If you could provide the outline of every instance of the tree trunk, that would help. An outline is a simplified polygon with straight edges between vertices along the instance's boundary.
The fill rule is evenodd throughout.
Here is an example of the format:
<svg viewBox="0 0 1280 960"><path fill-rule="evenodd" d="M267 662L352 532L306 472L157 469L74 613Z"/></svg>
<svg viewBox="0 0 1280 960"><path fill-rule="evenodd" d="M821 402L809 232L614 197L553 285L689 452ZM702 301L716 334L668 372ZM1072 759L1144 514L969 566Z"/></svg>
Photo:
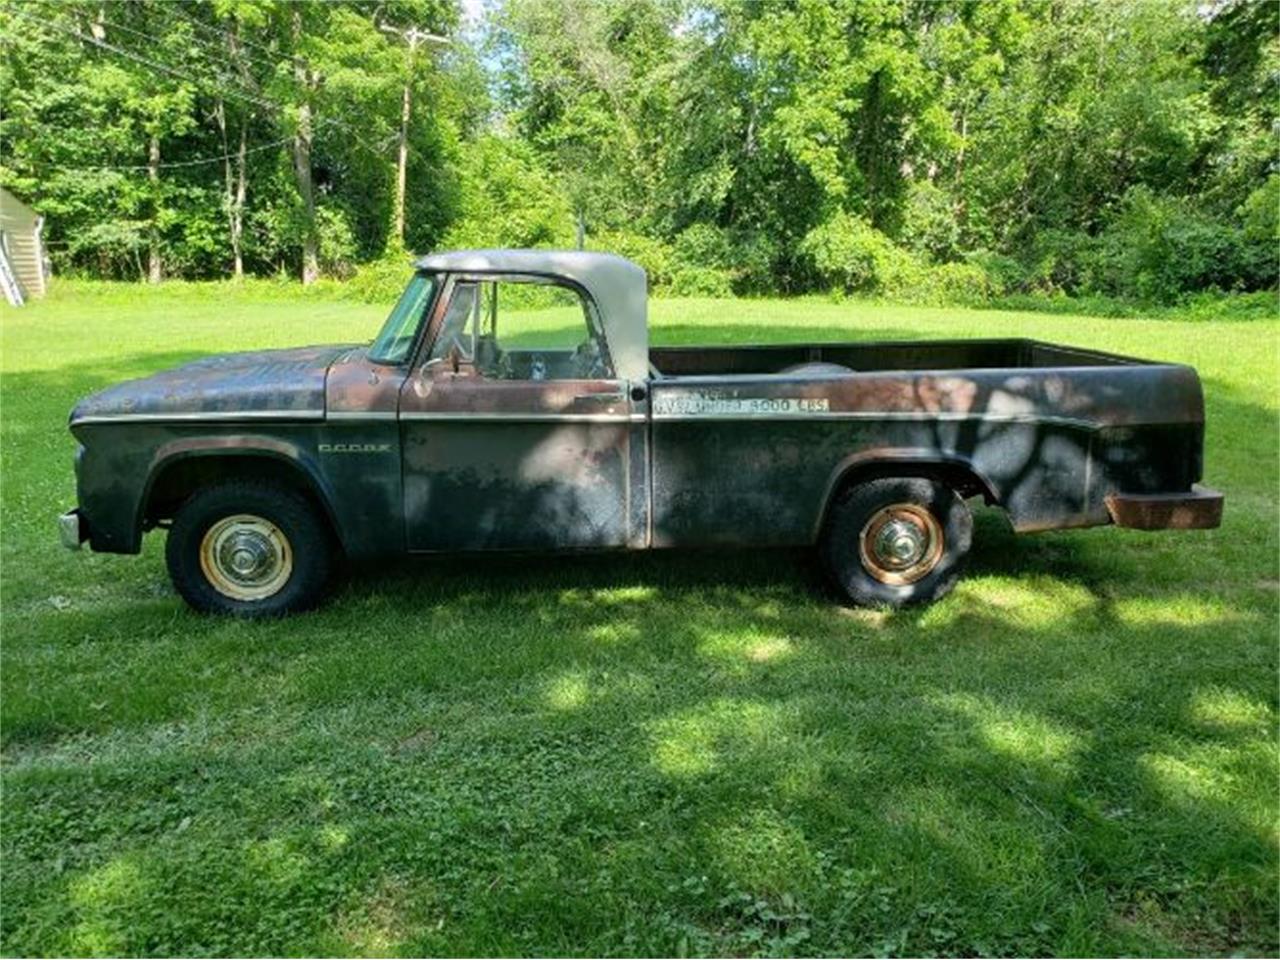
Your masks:
<svg viewBox="0 0 1280 960"><path fill-rule="evenodd" d="M225 104L222 99L218 98L215 103L214 118L219 130L223 154L224 172L224 192L223 205L228 218L229 232L234 255L236 243L234 220L234 194L233 179L227 132Z"/></svg>
<svg viewBox="0 0 1280 960"><path fill-rule="evenodd" d="M234 190L229 160L226 171L229 208L229 225L233 259L233 277L237 280L243 279L244 274L242 250L243 223L247 186L247 130L249 117L241 114L239 146L237 157ZM243 86L256 88L241 55L239 40L239 22L235 21L232 31L227 32L228 51L232 59L238 64ZM225 122L222 126L224 154L228 154L226 139Z"/></svg>
<svg viewBox="0 0 1280 960"><path fill-rule="evenodd" d="M967 114L968 106L967 101L960 112L960 145L958 151L955 183L956 203L954 214L958 222L963 226L967 215L964 191L965 157L967 142Z"/></svg>
<svg viewBox="0 0 1280 960"><path fill-rule="evenodd" d="M403 90L395 201L393 236L399 247L403 247L405 230L405 215L407 168L407 141L411 111L412 75L410 71L410 75L406 80ZM409 68L412 72L412 47L411 47Z"/></svg>
<svg viewBox="0 0 1280 960"><path fill-rule="evenodd" d="M152 215L149 230L148 281L154 284L161 282L162 274L160 251L158 222L159 210L159 186L160 143L158 135L151 135L149 149L148 175L151 186Z"/></svg>
<svg viewBox="0 0 1280 960"><path fill-rule="evenodd" d="M307 286L319 278L317 235L311 161L312 125L311 95L313 82L310 72L301 58L295 56L294 65L295 78L302 92L302 101L298 108L297 123L293 146L294 171L298 191L303 204L304 226L302 245L302 283ZM298 47L302 34L301 7L295 4L292 19L294 49Z"/></svg>
<svg viewBox="0 0 1280 960"><path fill-rule="evenodd" d="M247 120L242 120L240 130L239 152L238 152L235 196L232 210L231 233L234 260L233 273L237 280L243 279L244 273L242 250L243 220L247 189Z"/></svg>
<svg viewBox="0 0 1280 960"><path fill-rule="evenodd" d="M319 278L318 255L318 239L316 227L315 208L311 164L311 151L312 141L310 104L304 103L298 110L298 127L294 139L294 169L297 186L303 204L304 222L302 245L302 283L307 286Z"/></svg>

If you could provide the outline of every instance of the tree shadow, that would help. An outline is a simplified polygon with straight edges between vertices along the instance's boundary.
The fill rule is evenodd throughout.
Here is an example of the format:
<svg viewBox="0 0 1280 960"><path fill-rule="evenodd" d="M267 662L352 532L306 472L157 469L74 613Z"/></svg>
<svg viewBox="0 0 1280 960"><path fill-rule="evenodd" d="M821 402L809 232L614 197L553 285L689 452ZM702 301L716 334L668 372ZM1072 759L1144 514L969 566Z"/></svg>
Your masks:
<svg viewBox="0 0 1280 960"><path fill-rule="evenodd" d="M842 609L816 588L821 576L804 551L734 551L396 561L357 573L325 609L288 621L249 625L193 616L163 587L155 544L142 558L94 558L67 609L33 605L5 624L5 898L0 943L10 953L235 954L1179 954L1276 953L1276 595L1255 585L1276 578L1276 532L1257 505L1274 503L1274 413L1210 380L1210 468L1231 479L1225 529L1168 541L1108 529L1015 537L995 511L979 510L969 581L936 607L891 613ZM5 378L7 481L33 485L43 461L27 439L47 426L46 403L111 374L82 367ZM59 487L32 485L24 510L51 517ZM136 356L119 365L145 373L155 357Z"/></svg>
<svg viewBox="0 0 1280 960"><path fill-rule="evenodd" d="M7 913L5 943L16 949L44 923L67 923L64 950L83 953L96 918L133 918L101 943L115 951L150 953L197 943L215 920L228 939L215 951L389 952L622 953L855 953L1266 952L1273 944L1275 845L1266 810L1247 807L1276 766L1262 729L1274 728L1274 687L1263 673L1239 669L1263 651L1238 639L1267 628L1263 614L1212 616L1192 626L1144 622L1134 607L1086 591L1051 615L995 605L967 590L935 610L878 618L846 615L801 597L766 564L724 577L658 585L619 562L602 571L571 559L553 569L514 567L495 584L490 563L465 564L422 582L404 574L291 624L267 625L225 647L198 617L181 618L198 643L168 665L177 674L206 657L240 657L243 682L202 704L208 731L173 703L171 743L156 743L143 725L108 758L78 757L74 739L10 755L9 818L21 839L15 870L23 883L67 841L41 832L51 809L84 836L65 874L40 883L48 906ZM265 740L252 714L265 708L272 717ZM67 789L92 770L93 789ZM81 629L106 630L91 613ZM1224 777L1251 790L1214 787Z"/></svg>

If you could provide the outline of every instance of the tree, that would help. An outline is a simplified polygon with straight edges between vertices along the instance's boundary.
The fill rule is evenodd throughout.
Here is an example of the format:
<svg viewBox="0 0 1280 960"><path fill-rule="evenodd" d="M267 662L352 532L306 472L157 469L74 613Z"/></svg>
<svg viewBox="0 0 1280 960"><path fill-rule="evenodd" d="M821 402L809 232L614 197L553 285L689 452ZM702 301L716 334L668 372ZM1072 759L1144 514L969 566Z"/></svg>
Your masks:
<svg viewBox="0 0 1280 960"><path fill-rule="evenodd" d="M1235 289L1273 288L1277 277L1280 6L1255 2L1031 0L491 0L482 25L463 28L456 0L240 0L36 5L0 0L9 69L2 73L0 178L48 215L47 240L59 267L112 277L213 276L290 271L309 283L322 273L341 276L390 250L466 242L577 244L629 252L649 265L656 280L689 290L803 291L835 284L864 290L904 278L991 276L980 285L1167 298L1211 285Z"/></svg>

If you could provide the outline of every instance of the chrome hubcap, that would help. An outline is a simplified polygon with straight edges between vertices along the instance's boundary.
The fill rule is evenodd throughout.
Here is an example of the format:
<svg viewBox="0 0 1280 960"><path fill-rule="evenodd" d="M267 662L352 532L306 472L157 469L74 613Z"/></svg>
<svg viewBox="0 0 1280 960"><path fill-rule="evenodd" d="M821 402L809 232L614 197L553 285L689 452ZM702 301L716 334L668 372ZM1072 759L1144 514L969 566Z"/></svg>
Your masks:
<svg viewBox="0 0 1280 960"><path fill-rule="evenodd" d="M268 520L254 515L242 514L226 517L212 525L203 537L200 550L201 567L210 584L220 593L235 600L248 601L265 599L277 593L288 580L293 568L292 550L283 532Z"/></svg>
<svg viewBox="0 0 1280 960"><path fill-rule="evenodd" d="M922 530L914 524L895 519L883 525L877 535L873 548L878 560L887 566L894 567L906 567L918 561L923 554L927 544L927 538Z"/></svg>
<svg viewBox="0 0 1280 960"><path fill-rule="evenodd" d="M864 567L873 577L889 585L906 585L923 578L936 566L942 555L944 542L941 526L931 512L915 503L901 503L885 507L873 514L864 526L859 537L860 556Z"/></svg>

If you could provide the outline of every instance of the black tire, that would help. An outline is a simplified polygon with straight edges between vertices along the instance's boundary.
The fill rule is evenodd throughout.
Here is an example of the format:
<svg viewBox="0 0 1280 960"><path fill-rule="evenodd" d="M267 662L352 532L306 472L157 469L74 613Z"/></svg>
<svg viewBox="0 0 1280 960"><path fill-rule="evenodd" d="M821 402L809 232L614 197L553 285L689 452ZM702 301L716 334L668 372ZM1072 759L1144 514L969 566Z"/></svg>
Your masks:
<svg viewBox="0 0 1280 960"><path fill-rule="evenodd" d="M202 489L190 497L177 511L166 542L166 561L173 584L182 597L197 611L249 618L276 617L310 608L321 600L334 568L334 544L326 521L304 496L286 487L263 482L233 481ZM214 583L220 572L229 568L213 559L220 551L209 550L204 559L218 569L208 573L202 559L204 539L220 523L234 527L239 515L266 522L250 528L270 531L269 537L255 532L254 546L284 544L263 564L275 572L269 582L232 592L270 591L267 595L251 598L228 595L226 589L240 586L223 572L224 589Z"/></svg>
<svg viewBox="0 0 1280 960"><path fill-rule="evenodd" d="M881 478L847 488L831 507L820 547L827 570L844 598L856 605L898 608L935 601L948 593L959 578L972 541L972 517L966 504L951 487L926 478ZM876 563L875 535L890 521L904 518L920 544L920 559L899 573L886 563Z"/></svg>

